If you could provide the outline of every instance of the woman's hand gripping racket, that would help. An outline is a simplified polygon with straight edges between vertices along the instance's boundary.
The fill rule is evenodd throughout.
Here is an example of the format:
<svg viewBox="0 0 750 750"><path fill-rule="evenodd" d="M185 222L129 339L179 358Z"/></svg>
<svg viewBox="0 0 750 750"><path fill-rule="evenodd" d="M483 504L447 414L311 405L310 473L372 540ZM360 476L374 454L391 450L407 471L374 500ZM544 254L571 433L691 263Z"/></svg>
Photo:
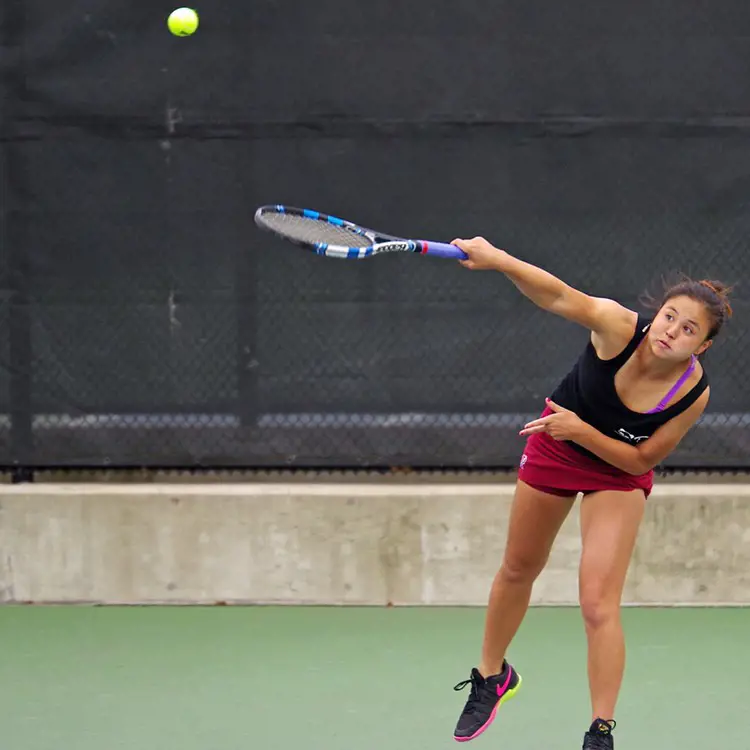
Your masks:
<svg viewBox="0 0 750 750"><path fill-rule="evenodd" d="M261 228L272 232L281 237L318 255L342 259L361 259L383 253L408 252L444 258L467 259L467 255L455 245L443 243L395 237L362 227L354 223L315 211L279 205L259 207L255 214L255 222Z"/></svg>

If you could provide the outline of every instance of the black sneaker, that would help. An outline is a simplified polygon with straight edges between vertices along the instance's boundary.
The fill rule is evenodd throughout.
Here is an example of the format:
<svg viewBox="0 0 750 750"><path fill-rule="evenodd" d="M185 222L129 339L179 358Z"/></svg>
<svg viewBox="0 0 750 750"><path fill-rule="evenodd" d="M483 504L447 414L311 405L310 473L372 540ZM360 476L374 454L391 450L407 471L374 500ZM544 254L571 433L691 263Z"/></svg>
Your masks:
<svg viewBox="0 0 750 750"><path fill-rule="evenodd" d="M472 669L470 678L455 685L454 690L459 691L471 684L471 692L454 731L454 740L461 742L472 740L484 732L494 720L498 708L515 694L521 686L522 678L508 662L504 660L502 673L485 679L476 668Z"/></svg>
<svg viewBox="0 0 750 750"><path fill-rule="evenodd" d="M614 741L612 733L617 723L613 720L605 720L598 718L591 724L590 729L585 733L583 743L582 750L613 750L614 746Z"/></svg>

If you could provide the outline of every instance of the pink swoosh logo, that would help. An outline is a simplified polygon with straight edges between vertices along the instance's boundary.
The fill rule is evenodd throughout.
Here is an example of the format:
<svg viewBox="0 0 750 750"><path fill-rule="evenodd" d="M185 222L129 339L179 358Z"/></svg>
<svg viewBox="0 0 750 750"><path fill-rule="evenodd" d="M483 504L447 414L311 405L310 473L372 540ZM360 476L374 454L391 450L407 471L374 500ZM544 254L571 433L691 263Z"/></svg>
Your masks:
<svg viewBox="0 0 750 750"><path fill-rule="evenodd" d="M507 689L511 680L512 672L511 667L508 670L508 675L503 686L497 686L497 693L500 698Z"/></svg>

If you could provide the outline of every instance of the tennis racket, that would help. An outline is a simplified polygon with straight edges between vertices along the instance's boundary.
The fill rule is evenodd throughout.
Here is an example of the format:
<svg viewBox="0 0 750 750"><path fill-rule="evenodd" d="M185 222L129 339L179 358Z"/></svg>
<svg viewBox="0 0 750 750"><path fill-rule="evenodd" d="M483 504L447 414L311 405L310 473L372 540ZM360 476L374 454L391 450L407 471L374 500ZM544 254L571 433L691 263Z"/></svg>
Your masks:
<svg viewBox="0 0 750 750"><path fill-rule="evenodd" d="M342 219L312 210L279 205L270 205L258 208L255 214L255 222L262 229L269 231L290 242L322 256L343 259L362 259L383 253L406 252L444 258L467 259L467 255L455 245L438 242L408 239L387 235Z"/></svg>

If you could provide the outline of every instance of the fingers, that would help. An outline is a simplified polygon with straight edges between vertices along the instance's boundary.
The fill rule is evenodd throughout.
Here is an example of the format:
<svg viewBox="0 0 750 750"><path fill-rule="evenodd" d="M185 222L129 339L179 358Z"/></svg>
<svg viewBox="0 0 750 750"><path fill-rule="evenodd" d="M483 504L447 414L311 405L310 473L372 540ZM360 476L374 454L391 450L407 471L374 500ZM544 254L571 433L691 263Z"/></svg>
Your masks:
<svg viewBox="0 0 750 750"><path fill-rule="evenodd" d="M560 417L556 414L551 414L544 417L533 420L525 424L523 429L519 433L520 436L525 436L543 432L546 432L554 437L550 431L559 421Z"/></svg>
<svg viewBox="0 0 750 750"><path fill-rule="evenodd" d="M546 425L540 425L535 427L527 428L522 429L519 433L520 436L526 436L546 431L547 428Z"/></svg>
<svg viewBox="0 0 750 750"><path fill-rule="evenodd" d="M473 248L473 244L471 240L456 238L450 243L456 246L465 252L470 252Z"/></svg>
<svg viewBox="0 0 750 750"><path fill-rule="evenodd" d="M534 435L539 432L545 432L549 429L549 425L545 421L537 419L523 426L523 429L518 434L525 437L527 435Z"/></svg>
<svg viewBox="0 0 750 750"><path fill-rule="evenodd" d="M450 243L458 247L465 252L468 250L473 250L484 244L485 245L489 243L482 237L478 236L471 239L466 239L456 238Z"/></svg>
<svg viewBox="0 0 750 750"><path fill-rule="evenodd" d="M466 249L467 247L467 241L457 238L450 243L460 249L469 256ZM464 267L471 270L474 268L474 264L469 257L466 259L460 259L458 262Z"/></svg>
<svg viewBox="0 0 750 750"><path fill-rule="evenodd" d="M544 432L552 439L556 441L565 440L569 439L565 432L560 432L550 425L538 425L537 427L525 428L519 432L519 436L527 436Z"/></svg>
<svg viewBox="0 0 750 750"><path fill-rule="evenodd" d="M482 237L477 236L471 239L466 239L456 238L450 243L458 248L466 254L467 258L462 260L462 265L472 270L487 270L495 267L497 263L497 255L499 251L495 248Z"/></svg>
<svg viewBox="0 0 750 750"><path fill-rule="evenodd" d="M550 398L546 398L545 401L548 407L552 409L553 411L558 412L568 411L568 410L560 406L554 402Z"/></svg>

